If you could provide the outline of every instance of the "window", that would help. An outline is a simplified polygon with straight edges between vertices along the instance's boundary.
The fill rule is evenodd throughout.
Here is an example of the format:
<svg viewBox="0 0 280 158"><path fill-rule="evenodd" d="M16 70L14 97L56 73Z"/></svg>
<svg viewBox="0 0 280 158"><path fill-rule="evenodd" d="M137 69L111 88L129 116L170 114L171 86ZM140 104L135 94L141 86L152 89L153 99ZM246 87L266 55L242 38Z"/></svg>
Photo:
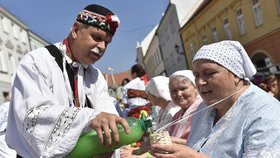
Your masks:
<svg viewBox="0 0 280 158"><path fill-rule="evenodd" d="M3 50L0 49L0 71L3 72L7 72L7 66L5 60L6 62L5 58L5 55Z"/></svg>
<svg viewBox="0 0 280 158"><path fill-rule="evenodd" d="M7 92L3 91L3 95L4 101L5 102L10 100L9 92Z"/></svg>
<svg viewBox="0 0 280 158"><path fill-rule="evenodd" d="M272 62L270 58L268 57L267 56L264 60L266 64L266 66L272 66Z"/></svg>
<svg viewBox="0 0 280 158"><path fill-rule="evenodd" d="M155 55L153 55L151 56L152 60L152 67L155 68L156 66L156 60Z"/></svg>
<svg viewBox="0 0 280 158"><path fill-rule="evenodd" d="M205 33L203 33L201 34L202 44L205 45L207 44L207 38Z"/></svg>
<svg viewBox="0 0 280 158"><path fill-rule="evenodd" d="M155 69L158 65L158 61L156 51L153 56L152 55L154 65L153 65Z"/></svg>
<svg viewBox="0 0 280 158"><path fill-rule="evenodd" d="M245 34L246 30L245 32L245 22L243 14L241 9L239 9L236 11L237 21L238 25L240 34L241 35Z"/></svg>
<svg viewBox="0 0 280 158"><path fill-rule="evenodd" d="M27 32L25 30L21 29L20 30L20 36L22 37L20 37L23 43L23 44L27 44L28 43Z"/></svg>
<svg viewBox="0 0 280 158"><path fill-rule="evenodd" d="M153 65L153 63L152 59L153 61L152 56L148 61L148 65L151 66Z"/></svg>
<svg viewBox="0 0 280 158"><path fill-rule="evenodd" d="M3 16L0 15L0 26L3 30L4 29L3 26L4 28L3 21Z"/></svg>
<svg viewBox="0 0 280 158"><path fill-rule="evenodd" d="M211 30L212 34L212 38L214 42L218 42L218 33L216 29L216 27L212 27Z"/></svg>
<svg viewBox="0 0 280 158"><path fill-rule="evenodd" d="M4 32L9 33L8 24L8 22L6 18L2 16L1 17L1 21L3 29Z"/></svg>
<svg viewBox="0 0 280 158"><path fill-rule="evenodd" d="M19 39L19 30L18 32L19 29L17 25L13 23L12 24L12 28L13 34L15 39Z"/></svg>
<svg viewBox="0 0 280 158"><path fill-rule="evenodd" d="M157 63L157 67L160 63L160 57L159 59L160 55L158 51L158 49L156 49L156 55Z"/></svg>
<svg viewBox="0 0 280 158"><path fill-rule="evenodd" d="M280 14L280 0L276 0L276 5L278 13L279 16Z"/></svg>
<svg viewBox="0 0 280 158"><path fill-rule="evenodd" d="M260 5L259 0L252 0L253 6L253 12L255 19L256 26L258 26L262 24L263 22L263 18L261 9Z"/></svg>
<svg viewBox="0 0 280 158"><path fill-rule="evenodd" d="M3 69L3 63L4 65L3 60L4 62L3 56L3 52L0 48L0 71L4 70Z"/></svg>
<svg viewBox="0 0 280 158"><path fill-rule="evenodd" d="M19 63L21 59L19 56L17 63Z"/></svg>
<svg viewBox="0 0 280 158"><path fill-rule="evenodd" d="M190 53L192 55L192 59L194 57L195 53L195 49L193 44L192 41L189 45Z"/></svg>
<svg viewBox="0 0 280 158"><path fill-rule="evenodd" d="M10 52L9 54L9 62L11 65L11 69L12 73L14 73L16 69L16 65L14 57Z"/></svg>
<svg viewBox="0 0 280 158"><path fill-rule="evenodd" d="M224 26L225 38L228 39L232 39L232 36L229 23L227 18L225 18L224 21Z"/></svg>
<svg viewBox="0 0 280 158"><path fill-rule="evenodd" d="M161 62L161 59L159 49L156 49L156 56L158 63L157 62L158 66Z"/></svg>

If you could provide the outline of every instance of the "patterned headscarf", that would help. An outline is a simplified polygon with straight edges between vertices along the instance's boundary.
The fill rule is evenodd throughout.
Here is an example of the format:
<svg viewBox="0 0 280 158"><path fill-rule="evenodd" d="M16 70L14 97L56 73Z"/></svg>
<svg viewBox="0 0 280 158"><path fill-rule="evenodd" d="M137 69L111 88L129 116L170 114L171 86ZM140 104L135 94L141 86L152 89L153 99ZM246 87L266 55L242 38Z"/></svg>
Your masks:
<svg viewBox="0 0 280 158"><path fill-rule="evenodd" d="M120 23L119 19L113 12L106 8L102 6L94 4L92 4L85 7L84 10L79 13L76 20L82 23L92 26L100 28L103 30L107 31L113 35L115 35L114 34Z"/></svg>
<svg viewBox="0 0 280 158"><path fill-rule="evenodd" d="M145 93L149 93L157 97L159 97L165 99L167 101L171 100L168 84L169 84L169 78L164 76L158 76L154 77L147 83L145 91L147 92Z"/></svg>
<svg viewBox="0 0 280 158"><path fill-rule="evenodd" d="M219 42L207 45L206 45L199 49L195 56L193 60L193 64L196 60L203 59L207 59L215 62L221 65L236 75L240 78L251 78L256 73L256 69L254 66L247 53L241 44L237 41L232 41L227 40Z"/></svg>

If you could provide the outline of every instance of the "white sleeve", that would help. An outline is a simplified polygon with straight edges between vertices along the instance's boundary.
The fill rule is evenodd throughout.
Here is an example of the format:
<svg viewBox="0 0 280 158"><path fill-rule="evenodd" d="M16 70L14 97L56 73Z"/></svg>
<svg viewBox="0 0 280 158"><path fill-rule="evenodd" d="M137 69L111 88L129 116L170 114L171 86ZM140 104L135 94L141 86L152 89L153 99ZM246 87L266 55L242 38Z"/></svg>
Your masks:
<svg viewBox="0 0 280 158"><path fill-rule="evenodd" d="M24 157L62 157L68 154L74 147L80 135L88 125L89 118L96 114L94 109L84 108L69 107L69 105L62 105L57 96L53 94L53 87L52 82L60 78L50 73L53 73L54 69L58 69L56 64L41 63L42 61L37 61L31 56L27 56L20 64L14 78L12 89L12 96L9 117L8 130L11 129L7 133L11 132L7 139L9 144L20 153L19 154ZM43 66L42 64L47 64Z"/></svg>
<svg viewBox="0 0 280 158"><path fill-rule="evenodd" d="M115 107L114 98L110 97L108 91L108 87L107 82L104 77L102 73L97 69L93 67L92 72L93 75L97 76L96 83L91 86L90 91L90 98L89 96L90 101L94 104L93 107L95 109L99 111L110 113L118 115L118 113ZM91 78L93 78L92 76Z"/></svg>

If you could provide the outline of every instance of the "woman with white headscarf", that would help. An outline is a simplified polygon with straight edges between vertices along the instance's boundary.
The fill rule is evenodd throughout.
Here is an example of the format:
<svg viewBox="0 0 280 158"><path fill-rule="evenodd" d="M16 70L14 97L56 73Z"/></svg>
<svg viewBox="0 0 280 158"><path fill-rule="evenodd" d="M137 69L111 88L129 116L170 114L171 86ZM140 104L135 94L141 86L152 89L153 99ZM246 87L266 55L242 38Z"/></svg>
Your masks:
<svg viewBox="0 0 280 158"><path fill-rule="evenodd" d="M204 46L197 52L193 60L193 70L195 77L196 86L204 102L200 104L193 119L191 131L187 142L187 146L175 144L170 146L166 145L156 145L152 146L154 156L158 158L165 157L178 157L182 158L193 157L232 157L236 158L247 157L279 157L280 153L280 119L279 115L280 107L280 102L261 89L251 83L248 79L256 73L256 69L241 44L236 41L223 41ZM165 152L168 154L161 154Z"/></svg>
<svg viewBox="0 0 280 158"><path fill-rule="evenodd" d="M167 124L171 121L173 117L181 108L174 104L170 96L169 87L169 78L164 76L156 76L151 79L147 84L145 90L146 94L148 95L148 99L152 105L160 107L160 109L154 120L155 124L155 129L158 129L163 126ZM128 147L123 147L120 151L120 157L123 158L128 157L132 157L136 155L139 155L139 157L146 157L147 155L148 154L144 152L148 152L149 146L146 142L146 144L141 145L139 149L132 148Z"/></svg>
<svg viewBox="0 0 280 158"><path fill-rule="evenodd" d="M160 109L155 119L156 125L156 129L158 129L163 126L170 122L175 114L180 110L180 107L179 107L173 103L171 97L170 98L169 85L168 87L169 82L169 78L164 76L157 76L153 78L148 82L145 90L148 95L148 98L151 104L156 106L160 107Z"/></svg>
<svg viewBox="0 0 280 158"><path fill-rule="evenodd" d="M172 138L175 142L175 137L177 143L185 144L189 134L191 128L192 118L191 116L187 116L189 115L196 110L198 106L202 101L202 100L198 93L197 89L195 85L193 72L190 70L181 70L174 72L169 78L169 88L171 97L173 102L181 108L175 115L171 121L175 123L168 129L170 134L173 138ZM179 122L177 120L182 118L184 117L186 118Z"/></svg>

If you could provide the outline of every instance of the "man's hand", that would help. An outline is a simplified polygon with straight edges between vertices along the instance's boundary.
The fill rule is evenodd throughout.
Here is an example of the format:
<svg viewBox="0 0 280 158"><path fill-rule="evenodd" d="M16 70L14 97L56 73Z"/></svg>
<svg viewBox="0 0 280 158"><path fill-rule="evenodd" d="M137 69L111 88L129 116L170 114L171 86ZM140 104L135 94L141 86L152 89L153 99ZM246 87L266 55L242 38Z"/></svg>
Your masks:
<svg viewBox="0 0 280 158"><path fill-rule="evenodd" d="M98 114L95 118L90 121L90 125L92 129L94 129L97 133L99 140L102 144L105 144L103 141L103 132L106 140L106 146L107 145L112 145L112 141L111 136L112 134L115 143L119 143L119 136L118 131L116 125L116 123L122 125L126 133L129 134L130 132L130 128L126 120L125 119L114 114L104 113L106 112L100 112L102 113Z"/></svg>

